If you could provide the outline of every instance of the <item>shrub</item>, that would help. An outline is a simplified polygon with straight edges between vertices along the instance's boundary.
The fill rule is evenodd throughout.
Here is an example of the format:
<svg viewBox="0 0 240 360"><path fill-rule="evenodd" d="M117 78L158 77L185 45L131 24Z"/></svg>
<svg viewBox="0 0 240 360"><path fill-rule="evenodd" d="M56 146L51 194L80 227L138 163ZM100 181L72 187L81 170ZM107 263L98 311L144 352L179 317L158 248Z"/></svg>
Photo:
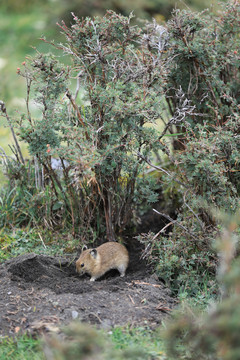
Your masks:
<svg viewBox="0 0 240 360"><path fill-rule="evenodd" d="M236 249L239 245L239 236L237 239L237 227L239 223L239 213L234 217L230 217L229 221L225 214L225 224L228 223L218 244L218 249L220 257L220 262L218 272L218 277L223 297L222 301L216 304L210 309L208 313L202 314L189 308L184 308L184 314L180 312L172 319L165 334L168 346L168 355L170 358L187 359L212 359L235 360L239 359L240 351L239 342L240 326L239 322L240 308L239 286L240 282L239 263L239 257L235 260Z"/></svg>
<svg viewBox="0 0 240 360"><path fill-rule="evenodd" d="M217 258L216 253L210 245L213 241L213 233L202 235L198 238L192 237L187 233L176 228L173 229L173 233L169 233L168 236L161 234L155 235L150 233L141 235L137 237L139 241L145 244L145 255L150 265L151 263L157 275L172 291L173 295L177 296L183 300L187 297L192 298L197 305L205 306L213 298L218 298L219 290L215 280L216 274L216 266ZM184 222L178 223L183 226ZM189 217L185 224L189 222ZM197 236L196 232L193 233Z"/></svg>
<svg viewBox="0 0 240 360"><path fill-rule="evenodd" d="M240 143L239 131L240 121L240 117L232 115L228 118L224 126L218 126L213 129L210 124L201 125L197 125L197 138L192 136L192 131L187 130L186 134L187 142L184 151L177 156L180 165L182 169L182 174L191 187L192 193L197 197L195 206L201 207L201 202L213 205L223 210L235 213L239 206L240 182L240 165L239 161ZM190 198L191 195L186 195L186 198Z"/></svg>
<svg viewBox="0 0 240 360"><path fill-rule="evenodd" d="M128 19L109 10L104 18L80 19L73 15L74 24L68 28L64 22L59 26L66 37L66 44L56 46L62 53L70 57L71 64L63 65L52 54L39 54L25 62L17 72L26 79L27 89L27 112L14 122L20 138L28 143L29 151L44 172L53 198L51 210L56 210L58 206L65 209L65 213L72 223L73 232L81 233L83 238L105 233L108 240L112 240L130 224L133 217L133 210L140 204L156 201L157 195L153 192L155 180L146 174L146 165L142 158L138 158L138 153L147 154L152 150L156 151L162 146L158 141L158 133L145 124L153 124L160 115L159 98L161 86L158 76L158 67L161 61L157 52L152 53L147 45L146 37L139 27L130 25L131 15ZM53 167L52 157L59 159L62 170L60 175ZM37 105L40 117L36 118L32 114L31 99ZM75 93L71 90L77 81ZM157 30L156 26L151 29L152 34Z"/></svg>
<svg viewBox="0 0 240 360"><path fill-rule="evenodd" d="M175 95L180 86L187 98L196 108L196 112L201 114L203 120L214 126L222 126L233 112L238 111L239 95L239 74L238 70L239 64L239 19L240 7L238 2L229 2L222 12L220 16L213 16L210 12L206 11L198 13L177 10L174 15L167 25L169 33L169 42L168 55L172 60L169 66L168 80L166 83L166 89L170 108L173 112L178 105L178 101ZM195 129L201 118L192 115L191 123Z"/></svg>
<svg viewBox="0 0 240 360"><path fill-rule="evenodd" d="M170 216L161 212L160 216L168 220L166 224L169 233L164 237L160 230L158 235L143 238L160 276L166 280L177 293L184 291L193 296L200 288L204 293L216 292L216 286L213 282L217 263L217 255L214 246L214 241L219 231L219 222L213 214L217 208L233 215L239 208L240 181L240 170L239 153L240 149L239 124L239 48L239 29L240 7L238 2L230 2L219 16L214 16L206 11L199 13L177 10L172 18L167 24L167 42L165 48L165 56L169 59L165 81L165 96L173 122L169 121L166 126L173 139L171 150L165 138L161 138L163 149L173 164L161 177L163 194L167 203L171 197L175 203L175 213Z"/></svg>
<svg viewBox="0 0 240 360"><path fill-rule="evenodd" d="M185 11L176 11L172 19L167 23L168 33L168 40L167 55L171 60L168 65L168 73L166 77L165 90L166 98L171 115L178 112L181 104L181 116L178 122L170 126L170 131L179 133L173 142L175 170L187 189L184 196L186 200L196 213L202 212L202 220L207 225L212 225L213 221L201 208L204 201L210 206L221 207L225 210L235 212L238 206L239 198L239 137L239 73L238 69L240 60L239 55L239 24L240 7L238 2L230 2L222 12L220 16L214 16L209 12L196 13ZM192 107L192 111L188 110Z"/></svg>
<svg viewBox="0 0 240 360"><path fill-rule="evenodd" d="M62 329L62 331L65 335L63 340L60 336L52 336L45 338L44 347L44 351L47 359L75 360L76 358L80 358L84 360L90 359L103 360L118 360L122 359L141 360L146 360L152 358L150 351L149 351L142 346L137 346L131 342L131 344L127 344L127 339L124 339L123 343L124 349L114 348L114 343L110 342L102 331L98 331L93 327L86 324L75 322ZM111 338L116 341L114 337Z"/></svg>

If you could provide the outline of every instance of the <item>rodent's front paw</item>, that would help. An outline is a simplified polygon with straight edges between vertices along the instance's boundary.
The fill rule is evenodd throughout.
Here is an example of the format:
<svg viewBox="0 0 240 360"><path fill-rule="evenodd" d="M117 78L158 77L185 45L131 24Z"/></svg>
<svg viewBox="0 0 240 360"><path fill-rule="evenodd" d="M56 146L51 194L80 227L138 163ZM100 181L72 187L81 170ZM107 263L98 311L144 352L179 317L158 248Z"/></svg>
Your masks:
<svg viewBox="0 0 240 360"><path fill-rule="evenodd" d="M91 282L95 281L95 278L91 278L90 281L93 281Z"/></svg>

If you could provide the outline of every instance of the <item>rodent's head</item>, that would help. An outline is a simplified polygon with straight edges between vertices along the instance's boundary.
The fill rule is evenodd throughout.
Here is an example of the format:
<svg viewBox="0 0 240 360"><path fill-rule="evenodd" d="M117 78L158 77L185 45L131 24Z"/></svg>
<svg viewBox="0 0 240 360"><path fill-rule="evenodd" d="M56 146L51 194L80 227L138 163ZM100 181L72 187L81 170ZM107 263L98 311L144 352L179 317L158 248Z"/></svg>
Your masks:
<svg viewBox="0 0 240 360"><path fill-rule="evenodd" d="M79 258L76 262L76 271L81 275L82 275L86 273L92 274L91 273L96 263L97 256L98 254L96 249L90 249L82 252Z"/></svg>

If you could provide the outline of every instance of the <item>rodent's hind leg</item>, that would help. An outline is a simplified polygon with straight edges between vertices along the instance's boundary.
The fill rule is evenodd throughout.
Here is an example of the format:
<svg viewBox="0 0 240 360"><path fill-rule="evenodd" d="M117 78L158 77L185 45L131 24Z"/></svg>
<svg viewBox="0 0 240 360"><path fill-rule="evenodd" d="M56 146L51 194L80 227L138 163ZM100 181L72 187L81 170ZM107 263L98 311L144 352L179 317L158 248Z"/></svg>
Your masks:
<svg viewBox="0 0 240 360"><path fill-rule="evenodd" d="M124 277L125 275L126 270L126 266L123 264L121 265L119 265L118 268L117 268L120 274L120 277Z"/></svg>

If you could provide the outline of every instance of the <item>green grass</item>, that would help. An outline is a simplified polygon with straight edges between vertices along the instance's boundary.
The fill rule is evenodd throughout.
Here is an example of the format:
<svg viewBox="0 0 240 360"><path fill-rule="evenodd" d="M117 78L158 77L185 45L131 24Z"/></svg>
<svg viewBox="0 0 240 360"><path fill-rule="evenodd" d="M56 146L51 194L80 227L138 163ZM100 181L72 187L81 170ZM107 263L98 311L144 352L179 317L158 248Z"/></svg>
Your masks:
<svg viewBox="0 0 240 360"><path fill-rule="evenodd" d="M41 349L40 345L40 341L37 339L33 339L25 335L24 336L20 336L15 339L11 338L5 338L0 341L0 360L42 360L46 359Z"/></svg>
<svg viewBox="0 0 240 360"><path fill-rule="evenodd" d="M1 74L0 93L0 100L5 103L10 117L18 116L25 108L26 89L25 80L16 73L18 66L19 68L27 56L35 54L35 48L41 52L49 52L50 48L53 53L54 48L39 39L44 35L50 40L58 38L57 43L61 37L60 33L56 24L57 20L57 15L53 3L52 7L41 5L43 6L33 7L28 11L15 12L7 11L0 5L0 70ZM0 145L6 151L8 155L12 155L8 145L13 143L10 131L6 126L6 119L0 116ZM23 147L24 157L27 153L26 146ZM4 179L1 175L0 182Z"/></svg>
<svg viewBox="0 0 240 360"><path fill-rule="evenodd" d="M157 360L166 360L163 342L160 338L158 332L143 328L134 328L118 327L111 330L105 338L107 341L107 336L110 341L110 345L113 349L113 358L117 360L128 358L126 359ZM42 345L43 341L39 339L34 339L26 335L16 336L15 339L6 337L0 340L0 360L41 360L46 359L42 349ZM102 331L98 330L96 334L97 335L101 336ZM63 356L58 359L67 360L67 358ZM109 360L109 354L105 356Z"/></svg>
<svg viewBox="0 0 240 360"><path fill-rule="evenodd" d="M5 122L5 120L0 118L0 144L1 148L0 149L0 153L2 153L2 148L6 154L6 155L10 156L14 155L13 154L9 145L13 145L14 143L10 129ZM28 154L27 147L25 143L21 142L19 142L23 155L25 158Z"/></svg>
<svg viewBox="0 0 240 360"><path fill-rule="evenodd" d="M0 57L1 77L1 83L0 87L1 99L6 103L10 113L14 113L14 109L20 109L24 103L24 99L26 95L25 82L23 78L19 77L16 73L17 68L20 67L26 56L34 53L34 49L31 47L37 47L41 49L47 49L48 45L42 43L39 39L44 31L47 19L45 14L35 10L32 14L26 13L27 14L21 13L22 14L0 12L0 35L1 53ZM43 29L38 28L42 21Z"/></svg>
<svg viewBox="0 0 240 360"><path fill-rule="evenodd" d="M47 19L48 13L44 7L33 8L31 12L25 12L17 13L3 10L0 4L0 70L1 74L0 93L0 100L6 104L7 110L10 117L14 117L24 110L26 93L25 80L17 75L16 71L21 65L27 55L34 54L35 50L31 46L37 47L41 51L48 51L49 46L38 39L44 34L50 36L54 36L57 27L54 23L49 26ZM7 126L6 119L0 115L0 145L7 155L12 155L9 145L14 144L10 130ZM1 165L1 156L0 159L0 185L6 182ZM24 156L28 155L26 144L21 144L22 151ZM0 148L0 153L3 151Z"/></svg>
<svg viewBox="0 0 240 360"><path fill-rule="evenodd" d="M153 331L150 329L142 327L135 328L125 327L117 327L112 330L111 335L111 339L116 349L127 350L130 348L136 348L136 349L140 347L145 353L149 355L149 359L165 359L164 343L160 336L159 331Z"/></svg>
<svg viewBox="0 0 240 360"><path fill-rule="evenodd" d="M5 229L0 230L0 262L4 261L13 257L27 253L34 252L38 254L52 255L56 255L60 256L66 253L70 253L74 252L78 244L78 240L74 239L67 233L52 233L49 231L42 229L33 228L31 229L27 228L19 229L16 228L11 230ZM68 241L65 241L67 237Z"/></svg>

